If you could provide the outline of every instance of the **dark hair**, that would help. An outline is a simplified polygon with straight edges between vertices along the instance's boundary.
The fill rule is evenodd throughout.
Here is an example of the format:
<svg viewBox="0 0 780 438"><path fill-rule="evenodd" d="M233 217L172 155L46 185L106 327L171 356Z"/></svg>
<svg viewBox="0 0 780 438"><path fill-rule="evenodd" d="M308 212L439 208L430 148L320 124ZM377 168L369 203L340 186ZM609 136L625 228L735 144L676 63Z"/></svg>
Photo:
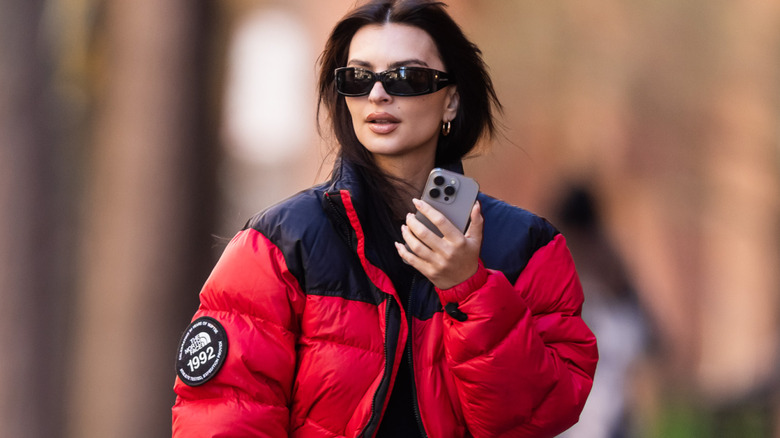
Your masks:
<svg viewBox="0 0 780 438"><path fill-rule="evenodd" d="M363 169L370 185L380 189L389 186L381 183L389 177L378 170L371 155L357 139L344 97L335 92L334 69L346 65L351 41L358 30L367 25L375 24L396 23L414 26L426 31L432 38L441 56L447 72L457 85L460 101L457 113L448 136L439 136L436 155L437 166L458 161L471 151L483 135L492 136L495 131L493 108L502 109L482 58L480 49L468 40L460 28L445 10L446 6L443 2L420 0L373 0L351 11L334 27L320 59L318 118L323 105L327 111L333 131L340 146L338 158L349 160ZM392 196L387 201L393 203Z"/></svg>

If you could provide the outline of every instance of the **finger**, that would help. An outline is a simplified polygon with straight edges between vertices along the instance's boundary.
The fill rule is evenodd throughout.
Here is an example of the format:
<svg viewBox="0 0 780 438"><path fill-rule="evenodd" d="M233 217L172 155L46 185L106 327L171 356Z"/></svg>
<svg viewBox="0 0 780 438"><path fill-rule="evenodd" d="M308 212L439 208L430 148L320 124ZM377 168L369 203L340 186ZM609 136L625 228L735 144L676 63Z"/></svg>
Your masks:
<svg viewBox="0 0 780 438"><path fill-rule="evenodd" d="M470 223L467 229L465 234L467 238L474 239L481 242L483 235L484 218L481 213L481 204L477 201L472 208L470 215Z"/></svg>
<svg viewBox="0 0 780 438"><path fill-rule="evenodd" d="M445 238L449 237L450 238L462 236L463 234L446 216L425 201L417 199L412 199L415 206L423 215L427 217L430 222L438 228Z"/></svg>
<svg viewBox="0 0 780 438"><path fill-rule="evenodd" d="M413 214L409 213L406 218L406 225L415 238L427 247L436 250L441 245L442 241L440 237L424 223L418 219L418 217Z"/></svg>
<svg viewBox="0 0 780 438"><path fill-rule="evenodd" d="M419 257L409 248L408 244L404 244L399 242L394 242L397 251L403 262L411 266L417 270L422 273L426 270L427 264L424 260Z"/></svg>
<svg viewBox="0 0 780 438"><path fill-rule="evenodd" d="M431 265L426 261L422 259L412 252L403 244L398 242L393 242L399 255L404 262L414 268L424 276L430 279L432 278Z"/></svg>
<svg viewBox="0 0 780 438"><path fill-rule="evenodd" d="M412 231L408 225L404 224L401 228L402 236L412 254L418 258L423 258L430 257L431 249ZM417 222L425 231L430 232L425 226L417 221Z"/></svg>
<svg viewBox="0 0 780 438"><path fill-rule="evenodd" d="M413 266L415 255L411 252L409 250L406 245L398 242L394 242L394 244L398 253L401 258L405 263Z"/></svg>

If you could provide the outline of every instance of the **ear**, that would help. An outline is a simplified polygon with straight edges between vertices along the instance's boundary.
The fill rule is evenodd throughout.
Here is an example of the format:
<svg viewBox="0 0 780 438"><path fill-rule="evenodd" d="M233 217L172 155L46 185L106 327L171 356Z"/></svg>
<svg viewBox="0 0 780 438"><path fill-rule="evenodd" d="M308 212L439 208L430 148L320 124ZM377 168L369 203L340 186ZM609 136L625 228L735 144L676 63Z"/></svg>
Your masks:
<svg viewBox="0 0 780 438"><path fill-rule="evenodd" d="M452 121L456 117L459 106L459 94L456 86L451 86L447 88L447 92L442 120L445 121Z"/></svg>

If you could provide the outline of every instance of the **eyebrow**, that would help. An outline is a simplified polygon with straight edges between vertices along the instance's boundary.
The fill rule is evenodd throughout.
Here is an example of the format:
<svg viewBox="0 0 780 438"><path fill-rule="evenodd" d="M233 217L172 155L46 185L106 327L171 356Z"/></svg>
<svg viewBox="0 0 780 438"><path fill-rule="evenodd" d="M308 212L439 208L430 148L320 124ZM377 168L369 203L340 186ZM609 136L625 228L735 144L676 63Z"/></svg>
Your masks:
<svg viewBox="0 0 780 438"><path fill-rule="evenodd" d="M387 69L391 69L405 66L418 65L428 67L428 65L425 61L415 58L394 62L389 65ZM365 61L359 60L349 60L348 65L352 65L357 66L362 68L371 69L372 67L371 63Z"/></svg>

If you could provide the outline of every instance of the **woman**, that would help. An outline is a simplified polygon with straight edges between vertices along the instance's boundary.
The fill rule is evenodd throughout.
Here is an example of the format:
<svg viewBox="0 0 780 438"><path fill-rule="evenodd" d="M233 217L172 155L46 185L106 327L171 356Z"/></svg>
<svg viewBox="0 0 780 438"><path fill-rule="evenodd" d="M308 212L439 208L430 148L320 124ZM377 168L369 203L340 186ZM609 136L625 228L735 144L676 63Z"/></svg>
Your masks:
<svg viewBox="0 0 780 438"><path fill-rule="evenodd" d="M173 428L175 436L433 436L554 436L576 422L591 386L597 358L595 339L579 316L584 297L564 238L545 220L482 194L472 208L470 225L464 235L431 206L413 198L421 192L428 173L436 166L462 171L460 161L482 136L493 133L492 109L499 105L477 48L469 42L438 2L417 1L372 1L346 15L334 28L321 58L320 104L328 113L341 150L330 181L295 195L251 219L231 241L201 292L201 305L183 337L178 356ZM432 232L411 214L416 208L441 230L442 238Z"/></svg>

